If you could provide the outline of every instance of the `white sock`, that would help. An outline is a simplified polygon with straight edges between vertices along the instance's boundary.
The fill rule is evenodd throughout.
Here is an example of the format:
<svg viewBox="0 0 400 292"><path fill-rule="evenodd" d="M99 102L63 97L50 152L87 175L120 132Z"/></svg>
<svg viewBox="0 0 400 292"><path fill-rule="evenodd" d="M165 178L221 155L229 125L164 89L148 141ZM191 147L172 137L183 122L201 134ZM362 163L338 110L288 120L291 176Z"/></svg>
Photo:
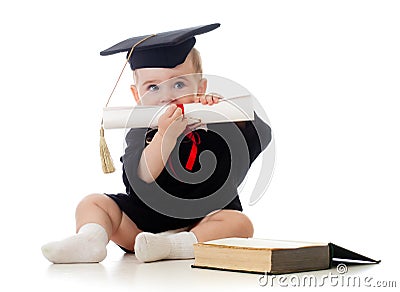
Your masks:
<svg viewBox="0 0 400 292"><path fill-rule="evenodd" d="M82 226L77 234L60 241L52 242L42 246L42 253L49 261L56 264L65 263L97 263L105 259L107 253L106 246L108 242L108 236L106 230L101 225L94 223L89 223Z"/></svg>
<svg viewBox="0 0 400 292"><path fill-rule="evenodd" d="M147 232L142 232L137 235L134 248L137 259L142 262L150 262L165 259L189 259L194 258L193 245L198 242L194 232L181 232L169 235L155 234Z"/></svg>

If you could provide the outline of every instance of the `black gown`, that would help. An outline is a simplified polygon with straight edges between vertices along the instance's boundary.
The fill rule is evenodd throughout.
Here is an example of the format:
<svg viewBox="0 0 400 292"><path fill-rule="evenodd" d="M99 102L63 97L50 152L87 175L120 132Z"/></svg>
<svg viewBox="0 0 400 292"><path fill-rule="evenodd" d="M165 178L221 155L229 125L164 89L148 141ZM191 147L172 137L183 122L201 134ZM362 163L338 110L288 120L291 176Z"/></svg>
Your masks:
<svg viewBox="0 0 400 292"><path fill-rule="evenodd" d="M126 136L127 146L121 160L123 164L123 181L126 187L126 194L105 194L116 202L120 208L137 226L140 230L155 233L191 226L197 223L210 212L221 209L243 210L238 194L237 189L245 177L252 163L271 141L271 128L255 114L253 121L240 122L236 123L230 122L207 125L208 130L198 129L192 132L196 140L197 150L193 166L190 170L185 168L189 155L193 149L193 141L186 136L181 135L164 168L154 182L146 183L137 176L137 170L142 152L158 130L145 128L131 129Z"/></svg>

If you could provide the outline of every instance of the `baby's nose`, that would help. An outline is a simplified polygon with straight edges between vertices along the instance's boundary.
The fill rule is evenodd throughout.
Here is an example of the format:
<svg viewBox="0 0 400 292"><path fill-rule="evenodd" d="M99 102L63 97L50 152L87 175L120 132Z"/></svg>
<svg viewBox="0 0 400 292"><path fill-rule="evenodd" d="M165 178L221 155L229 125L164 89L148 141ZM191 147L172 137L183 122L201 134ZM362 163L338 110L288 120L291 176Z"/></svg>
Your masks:
<svg viewBox="0 0 400 292"><path fill-rule="evenodd" d="M161 99L161 103L168 103L172 101L174 99L172 99L168 97L165 97Z"/></svg>
<svg viewBox="0 0 400 292"><path fill-rule="evenodd" d="M163 102L168 103L175 100L177 97L172 94L167 94L160 100Z"/></svg>

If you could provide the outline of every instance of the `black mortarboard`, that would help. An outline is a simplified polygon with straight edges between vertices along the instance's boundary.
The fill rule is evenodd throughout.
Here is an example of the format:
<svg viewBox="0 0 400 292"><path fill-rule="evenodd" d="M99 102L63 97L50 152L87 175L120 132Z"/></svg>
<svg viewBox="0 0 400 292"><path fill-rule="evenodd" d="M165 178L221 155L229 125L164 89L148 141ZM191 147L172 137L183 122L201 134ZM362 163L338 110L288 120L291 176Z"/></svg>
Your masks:
<svg viewBox="0 0 400 292"><path fill-rule="evenodd" d="M191 49L192 49L196 41L195 36L211 31L219 27L219 23L212 24L165 32L153 35L148 35L130 38L119 43L101 52L100 55L105 56L127 51L127 59L131 53L129 62L132 70L143 68L172 68L184 62ZM133 52L130 51L135 47Z"/></svg>

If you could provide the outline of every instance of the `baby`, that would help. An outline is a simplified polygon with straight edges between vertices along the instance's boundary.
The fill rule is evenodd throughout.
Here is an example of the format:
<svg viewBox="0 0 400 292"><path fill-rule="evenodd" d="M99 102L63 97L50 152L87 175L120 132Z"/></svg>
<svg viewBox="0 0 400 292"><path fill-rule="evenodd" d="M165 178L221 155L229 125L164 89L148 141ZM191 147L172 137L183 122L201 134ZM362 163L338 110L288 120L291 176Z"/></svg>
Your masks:
<svg viewBox="0 0 400 292"><path fill-rule="evenodd" d="M166 259L189 259L194 257L193 244L210 240L229 237L253 237L253 226L251 221L242 211L242 207L237 192L237 188L244 178L251 164L266 147L271 139L270 128L256 114L254 121L205 125L188 125L188 121L183 114L181 104L197 102L207 105L218 103L219 96L207 94L207 81L202 75L201 57L194 47L194 36L214 29L220 25L216 24L165 33L169 36L183 35L178 44L165 46L161 52L159 47L145 41L133 51L130 62L135 82L130 88L137 103L145 105L167 105L167 109L158 120L158 127L154 129L147 128L131 129L126 136L127 146L121 160L123 164L123 181L126 187L126 194L90 194L78 204L76 211L76 234L63 240L46 244L42 248L43 255L52 263L78 263L101 262L107 255L106 247L110 239L127 252L134 252L139 261L148 262ZM168 193L175 199L159 204ZM213 172L205 177L202 170L211 168ZM204 207L200 200L205 198L210 202ZM192 181L183 178L189 173L194 177ZM202 154L209 151L213 153L213 158ZM183 205L178 202L185 198ZM166 38L162 38L163 46Z"/></svg>

